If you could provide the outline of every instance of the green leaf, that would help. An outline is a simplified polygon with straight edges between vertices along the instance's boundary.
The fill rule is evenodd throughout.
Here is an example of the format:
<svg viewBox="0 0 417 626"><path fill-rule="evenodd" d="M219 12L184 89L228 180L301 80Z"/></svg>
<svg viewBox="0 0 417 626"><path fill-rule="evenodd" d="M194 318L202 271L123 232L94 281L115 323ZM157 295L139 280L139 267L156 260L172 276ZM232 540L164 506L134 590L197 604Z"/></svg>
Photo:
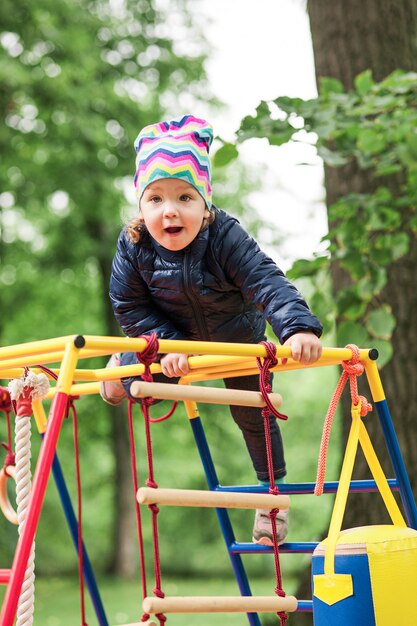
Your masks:
<svg viewBox="0 0 417 626"><path fill-rule="evenodd" d="M320 77L319 82L319 89L320 95L325 97L332 93L344 93L344 88L342 82L334 78L330 77Z"/></svg>
<svg viewBox="0 0 417 626"><path fill-rule="evenodd" d="M235 145L231 143L225 143L222 147L218 149L214 155L213 160L213 165L216 167L223 167L227 165L238 157L238 151Z"/></svg>
<svg viewBox="0 0 417 626"><path fill-rule="evenodd" d="M383 151L387 144L387 140L384 134L379 130L368 128L366 128L359 131L357 143L358 149L368 154L377 154Z"/></svg>
<svg viewBox="0 0 417 626"><path fill-rule="evenodd" d="M315 276L322 270L328 267L330 262L328 256L321 256L312 260L304 259L300 259L296 261L287 273L288 278L292 280L303 278L311 276Z"/></svg>
<svg viewBox="0 0 417 626"><path fill-rule="evenodd" d="M369 336L364 326L354 321L342 321L337 327L337 341L339 346L344 346L350 343L352 343L362 348L369 347Z"/></svg>
<svg viewBox="0 0 417 626"><path fill-rule="evenodd" d="M372 77L372 73L370 69L368 69L357 75L354 81L355 88L358 93L363 96L367 95L372 89L375 84Z"/></svg>
<svg viewBox="0 0 417 626"><path fill-rule="evenodd" d="M366 326L370 334L375 338L389 340L396 325L395 319L389 307L386 305L369 313L366 320Z"/></svg>

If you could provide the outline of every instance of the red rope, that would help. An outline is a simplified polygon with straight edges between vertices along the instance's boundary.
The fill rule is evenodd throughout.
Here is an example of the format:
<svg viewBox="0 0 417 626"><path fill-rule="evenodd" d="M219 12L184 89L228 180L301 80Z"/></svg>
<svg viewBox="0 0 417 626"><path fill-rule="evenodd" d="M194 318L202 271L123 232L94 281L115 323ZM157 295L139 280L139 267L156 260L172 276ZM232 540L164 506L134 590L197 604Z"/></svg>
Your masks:
<svg viewBox="0 0 417 626"><path fill-rule="evenodd" d="M348 380L350 383L350 392L353 406L357 406L361 401L361 409L360 414L362 417L372 410L372 406L364 396L359 396L358 391L357 377L362 375L365 366L360 362L360 355L359 348L353 344L349 344L344 347L351 349L352 355L350 360L341 362L343 371L338 382L334 393L331 399L325 419L320 447L317 473L316 484L314 494L318 496L322 495L324 483L327 459L327 455L330 436L333 420L341 395Z"/></svg>
<svg viewBox="0 0 417 626"><path fill-rule="evenodd" d="M5 413L7 429L7 442L2 442L1 445L6 451L6 456L4 462L4 471L7 477L9 474L7 472L7 466L15 465L15 455L13 451L13 444L11 426L11 420L10 416L12 409L12 404L10 394L8 389L4 387L0 387L0 411L3 411Z"/></svg>
<svg viewBox="0 0 417 626"><path fill-rule="evenodd" d="M84 567L83 542L82 521L82 500L81 477L79 453L78 430L77 413L72 399L68 406L68 411L71 407L73 419L73 433L75 460L76 481L77 491L78 517L78 568L80 591L80 593L81 626L88 626L86 621L85 602L84 575L83 569Z"/></svg>
<svg viewBox="0 0 417 626"><path fill-rule="evenodd" d="M269 489L269 493L275 495L279 493L278 487L275 483L270 425L270 413L281 419L287 420L288 416L279 413L271 403L267 394L271 393L272 388L269 382L270 378L270 368L274 367L278 362L276 355L276 345L271 342L260 342L266 348L267 355L262 364L260 358L257 359L258 367L260 371L259 382L260 386L260 390L266 405L262 410L262 414L264 421L265 438L269 480L270 484ZM271 522L276 580L276 585L274 590L275 594L281 597L285 597L285 593L282 587L282 580L278 542L277 538L276 519L279 509L275 508L270 511L269 515ZM288 616L283 610L276 613L280 620L280 626L285 626Z"/></svg>
<svg viewBox="0 0 417 626"><path fill-rule="evenodd" d="M269 394L273 390L269 382L270 378L270 369L279 363L276 357L276 345L271 342L263 341L259 343L265 347L268 356L264 358L262 363L261 358L257 358L257 363L260 374L259 378L260 386L260 391L267 407L270 413L271 413L276 417L283 420L287 420L289 417L281 413L273 406L269 398Z"/></svg>
<svg viewBox="0 0 417 626"><path fill-rule="evenodd" d="M137 464L133 422L133 403L129 398L128 405L128 423L130 447L131 459L131 466L134 495L136 517L140 560L142 595L143 599L147 596L146 571L145 557L141 515L140 508L136 495L139 487L138 483ZM144 622L149 619L150 615L145 612L142 616L141 621Z"/></svg>
<svg viewBox="0 0 417 626"><path fill-rule="evenodd" d="M78 568L80 594L81 626L88 626L86 621L85 602L84 575L83 533L82 528L82 499L81 476L79 455L78 428L77 414L74 402L80 396L68 396L65 417L67 419L71 410L73 418L73 434L75 461L76 482L78 515L77 532ZM37 364L35 367L39 368L53 379L58 381L58 375L44 365Z"/></svg>
<svg viewBox="0 0 417 626"><path fill-rule="evenodd" d="M158 524L158 517L159 509L155 503L148 506L152 515L152 529L154 556L154 566L155 586L153 590L154 595L161 598L166 597L162 590ZM141 408L144 419L146 441L148 472L148 477L146 481L146 485L153 488L158 488L154 475L152 443L150 427L151 421L149 413L149 408L153 401L153 398L143 398L141 402ZM153 378L150 369L151 364L157 360L159 344L156 332L149 336L143 336L147 343L146 348L140 353L135 354L139 361L144 364L145 370L141 377L147 382L152 382ZM167 619L165 615L161 613L155 615L161 625L163 626ZM170 413L171 415L175 409L174 406ZM160 417L156 421L163 421Z"/></svg>

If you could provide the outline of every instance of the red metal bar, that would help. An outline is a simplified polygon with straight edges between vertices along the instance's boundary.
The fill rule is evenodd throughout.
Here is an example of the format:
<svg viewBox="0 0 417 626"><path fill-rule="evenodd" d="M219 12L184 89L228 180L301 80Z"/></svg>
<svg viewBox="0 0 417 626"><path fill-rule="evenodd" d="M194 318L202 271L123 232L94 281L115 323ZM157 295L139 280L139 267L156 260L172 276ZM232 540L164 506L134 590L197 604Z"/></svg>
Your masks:
<svg viewBox="0 0 417 626"><path fill-rule="evenodd" d="M40 451L33 480L31 495L26 514L26 519L22 534L19 539L16 549L9 582L3 604L0 620L1 626L13 626L17 610L19 598L27 565L35 535L50 473L62 424L66 411L68 395L62 392L57 392L52 404L45 434Z"/></svg>
<svg viewBox="0 0 417 626"><path fill-rule="evenodd" d="M11 569L0 569L0 584L8 584L10 579L11 573Z"/></svg>

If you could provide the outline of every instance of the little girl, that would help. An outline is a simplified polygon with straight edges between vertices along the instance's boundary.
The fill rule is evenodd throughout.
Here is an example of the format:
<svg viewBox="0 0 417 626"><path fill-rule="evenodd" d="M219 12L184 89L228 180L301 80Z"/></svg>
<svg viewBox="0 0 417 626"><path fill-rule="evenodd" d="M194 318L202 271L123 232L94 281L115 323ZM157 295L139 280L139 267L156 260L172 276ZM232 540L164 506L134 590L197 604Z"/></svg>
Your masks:
<svg viewBox="0 0 417 626"><path fill-rule="evenodd" d="M136 138L136 172L134 180L139 201L139 214L120 234L112 268L110 296L116 318L127 336L134 337L155 332L160 339L171 339L255 343L265 340L266 320L270 323L281 344L290 346L293 359L309 365L321 356L321 325L295 287L234 218L212 204L209 151L213 136L212 128L205 120L186 115L181 118L146 126ZM269 484L263 419L259 408L231 406L231 414L242 432L258 479L264 484ZM276 420L271 415L270 423L275 479L282 482L286 472L281 434ZM159 360L165 380L183 376L189 372L187 355L167 354ZM272 545L271 523L267 511L257 510L252 540L267 545ZM102 396L108 403L117 404L128 394L132 379L124 379L122 383L102 383ZM257 375L224 379L227 388L260 390ZM279 511L277 518L278 543L284 542L288 529L287 512ZM108 365L138 363L134 352L113 356Z"/></svg>

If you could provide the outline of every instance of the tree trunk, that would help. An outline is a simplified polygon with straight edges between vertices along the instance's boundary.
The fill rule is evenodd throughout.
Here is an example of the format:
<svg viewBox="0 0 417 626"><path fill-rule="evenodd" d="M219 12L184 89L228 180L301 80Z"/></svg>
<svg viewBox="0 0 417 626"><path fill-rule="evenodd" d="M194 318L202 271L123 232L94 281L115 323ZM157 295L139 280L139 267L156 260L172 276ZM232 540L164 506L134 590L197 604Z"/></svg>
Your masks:
<svg viewBox="0 0 417 626"><path fill-rule="evenodd" d="M121 405L114 407L108 407L111 418L111 428L112 446L114 453L114 499L113 552L108 569L109 573L128 578L133 577L137 571L137 556L138 552L134 496L131 475L131 460L128 432L127 417L127 404L125 400ZM115 319L108 294L111 264L112 258L103 252L103 256L99 260L105 301L103 309L105 318L105 331L108 336L120 336L120 328ZM106 251L114 249L107 242L106 233L101 233L103 241L102 250Z"/></svg>
<svg viewBox="0 0 417 626"><path fill-rule="evenodd" d="M308 4L317 79L327 76L339 79L347 90L352 88L355 76L366 69L371 69L375 80L379 81L395 69L415 70L417 62L417 0L321 0L311 0ZM417 375L417 329L410 322L417 305L417 291L415 287L415 272L417 265L417 247L414 240L407 255L388 268L388 281L382 297L391 307L397 323L392 340L395 355L382 371L382 380L402 452L409 472L414 470L417 447L417 429L412 426L417 407L417 389L415 382ZM350 192L371 192L375 186L369 172L349 166L344 168L325 168L325 182L328 207L340 197ZM386 523L388 519L382 500L377 494L356 494L350 496L344 520L344 528L368 524ZM392 477L392 470L375 411L366 417L366 425L384 469ZM334 263L332 268L333 288L335 292L346 285L350 278ZM363 454L358 454L355 467L355 477L368 478L369 472ZM310 575L306 576L298 592L300 598L310 596ZM350 426L349 399L344 397L344 423L345 437ZM293 622L299 626L311 623L311 617L299 614ZM370 399L370 395L363 380L359 380L360 391ZM393 191L399 193L399 183L394 179L387 182ZM411 484L416 493L416 478L410 473Z"/></svg>

